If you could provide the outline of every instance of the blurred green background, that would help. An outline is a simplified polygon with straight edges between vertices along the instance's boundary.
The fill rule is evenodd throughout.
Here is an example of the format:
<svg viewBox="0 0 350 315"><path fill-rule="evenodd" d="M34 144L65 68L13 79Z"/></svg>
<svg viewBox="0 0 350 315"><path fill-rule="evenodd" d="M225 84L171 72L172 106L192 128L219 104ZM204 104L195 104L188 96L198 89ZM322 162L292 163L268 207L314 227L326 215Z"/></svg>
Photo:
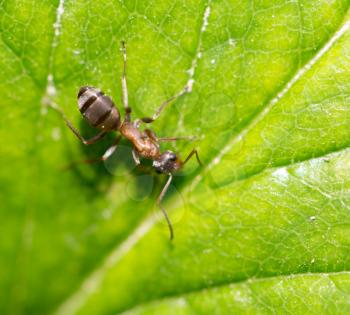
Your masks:
<svg viewBox="0 0 350 315"><path fill-rule="evenodd" d="M0 217L0 314L187 314L350 314L350 150L350 29L349 0L276 0L138 1L0 0ZM199 141L166 144L161 148L175 150L185 157L194 146L198 149L204 165L200 170L193 160L183 173L176 177L165 202L175 229L175 241L169 242L167 227L154 202L166 178L134 167L130 158L130 145L124 140L109 162L91 165L78 164L67 170L66 166L73 162L102 155L115 138L113 134L92 147L84 147L66 126L61 116L49 106L56 104L87 138L97 132L81 119L76 97L80 85L98 86L121 107L121 40L126 40L128 53L128 90L134 117L150 116L161 102L182 89L188 80L194 80L192 92L173 103L152 126L159 137L197 135Z"/></svg>

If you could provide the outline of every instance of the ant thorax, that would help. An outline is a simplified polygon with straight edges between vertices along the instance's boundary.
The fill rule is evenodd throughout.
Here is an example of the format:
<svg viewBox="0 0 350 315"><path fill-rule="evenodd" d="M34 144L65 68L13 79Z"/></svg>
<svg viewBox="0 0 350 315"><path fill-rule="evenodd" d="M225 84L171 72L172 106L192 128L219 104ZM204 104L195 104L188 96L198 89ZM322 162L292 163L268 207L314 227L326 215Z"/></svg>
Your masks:
<svg viewBox="0 0 350 315"><path fill-rule="evenodd" d="M119 129L119 132L132 143L135 150L138 155L144 158L149 159L157 159L160 155L160 151L159 144L156 137L155 137L154 133L147 129L143 131L136 127L134 123L130 122L124 122Z"/></svg>

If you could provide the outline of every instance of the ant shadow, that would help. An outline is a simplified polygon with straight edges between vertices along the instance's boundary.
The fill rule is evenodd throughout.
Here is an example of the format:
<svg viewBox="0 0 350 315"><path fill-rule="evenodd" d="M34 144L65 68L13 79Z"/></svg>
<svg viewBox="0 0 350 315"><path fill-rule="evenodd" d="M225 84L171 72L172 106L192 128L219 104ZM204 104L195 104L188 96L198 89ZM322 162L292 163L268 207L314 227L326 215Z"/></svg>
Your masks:
<svg viewBox="0 0 350 315"><path fill-rule="evenodd" d="M150 197L156 193L161 181L153 169L150 161L142 160L142 164L137 166L134 161L132 155L132 146L127 140L121 139L115 152L105 161L85 162L89 160L95 160L103 156L106 151L114 142L118 134L113 132L108 132L102 139L91 145L85 145L78 141L82 153L80 160L75 159L70 153L68 159L72 162L65 170L75 173L74 174L84 186L96 192L103 190L108 190L112 183L127 176L132 176L135 182L133 187L137 190L131 194L134 200L139 201L143 199L147 196ZM81 120L78 130L86 140L98 134L98 130L89 125L85 120Z"/></svg>
<svg viewBox="0 0 350 315"><path fill-rule="evenodd" d="M166 182L165 175L160 175L155 172L152 166L152 161L144 159L142 159L141 164L137 166L132 156L132 147L131 143L122 138L113 154L105 161L98 161L97 159L102 157L106 151L114 142L118 134L114 132L109 132L102 139L91 145L85 145L81 142L77 141L82 153L80 160L70 154L68 158L71 163L66 170L73 172L83 186L84 186L95 193L107 191L111 184L119 179L123 179L127 176L133 178L133 191L129 192L129 196L136 201L141 201L147 198L157 198ZM190 172L183 170L179 173L174 175L171 185L173 188L168 191L164 199L168 199L180 191L181 187L188 184L198 172L200 170L196 169ZM78 129L84 138L88 139L96 135L99 131L91 126L82 118ZM93 162L85 163L92 160L96 160Z"/></svg>

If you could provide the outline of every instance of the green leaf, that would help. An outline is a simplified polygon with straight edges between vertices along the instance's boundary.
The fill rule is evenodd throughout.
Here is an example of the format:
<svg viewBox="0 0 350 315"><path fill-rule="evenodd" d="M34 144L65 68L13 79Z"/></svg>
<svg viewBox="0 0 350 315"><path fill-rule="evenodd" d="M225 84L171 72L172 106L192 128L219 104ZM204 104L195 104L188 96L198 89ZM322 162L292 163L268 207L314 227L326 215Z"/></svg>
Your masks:
<svg viewBox="0 0 350 315"><path fill-rule="evenodd" d="M349 0L202 1L22 1L0 1L0 92L1 186L0 271L0 314L7 314L198 314L346 314L350 312L350 229L350 106L350 29ZM197 135L197 142L164 144L161 148L179 151L184 158L194 146L198 149L204 165L201 169L191 159L182 176L176 176L164 204L174 225L175 239L169 242L167 225L155 203L166 177L150 175L133 167L127 142L123 142L111 160L100 164L78 164L66 169L72 162L101 156L112 142L114 134L92 147L84 147L66 126L61 116L53 107L58 106L86 137L95 133L82 119L77 108L76 94L79 86L90 85L99 87L112 97L122 112L120 75L122 70L120 40L126 40L128 53L127 77L130 103L135 117L150 116L163 101L178 92L189 82L193 82L193 90L169 106L152 127L159 137Z"/></svg>

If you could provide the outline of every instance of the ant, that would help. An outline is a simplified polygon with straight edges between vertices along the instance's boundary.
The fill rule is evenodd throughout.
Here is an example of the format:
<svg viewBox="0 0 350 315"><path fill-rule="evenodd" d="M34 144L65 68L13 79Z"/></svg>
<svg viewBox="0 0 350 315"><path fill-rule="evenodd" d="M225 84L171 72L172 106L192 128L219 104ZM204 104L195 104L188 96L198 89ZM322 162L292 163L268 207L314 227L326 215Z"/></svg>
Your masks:
<svg viewBox="0 0 350 315"><path fill-rule="evenodd" d="M54 109L59 110L67 125L82 143L86 145L90 145L100 140L110 131L118 131L120 134L115 140L112 146L107 149L103 156L97 159L83 161L89 163L107 160L113 153L116 149L121 138L124 137L130 141L133 146L132 155L136 165L140 165L140 157L153 160L152 165L156 172L162 174L167 174L169 177L157 200L157 204L161 209L169 227L171 241L174 236L173 227L166 211L161 202L165 195L170 185L173 178L173 173L180 170L190 159L194 154L200 167L202 164L195 148L191 151L183 162L174 152L168 150L162 153L160 150L160 142L183 140L193 140L195 137L174 137L158 138L151 129L140 130L141 123L150 124L156 120L167 105L191 90L191 82L188 83L181 91L162 103L152 117L146 117L132 121L131 116L132 109L129 107L126 77L126 65L127 61L125 41L121 41L121 48L123 55L122 92L122 97L125 113L125 118L121 120L120 114L117 108L109 96L105 95L102 91L96 88L88 86L84 86L79 89L78 96L78 106L81 113L88 123L102 131L90 139L86 140L56 106Z"/></svg>

